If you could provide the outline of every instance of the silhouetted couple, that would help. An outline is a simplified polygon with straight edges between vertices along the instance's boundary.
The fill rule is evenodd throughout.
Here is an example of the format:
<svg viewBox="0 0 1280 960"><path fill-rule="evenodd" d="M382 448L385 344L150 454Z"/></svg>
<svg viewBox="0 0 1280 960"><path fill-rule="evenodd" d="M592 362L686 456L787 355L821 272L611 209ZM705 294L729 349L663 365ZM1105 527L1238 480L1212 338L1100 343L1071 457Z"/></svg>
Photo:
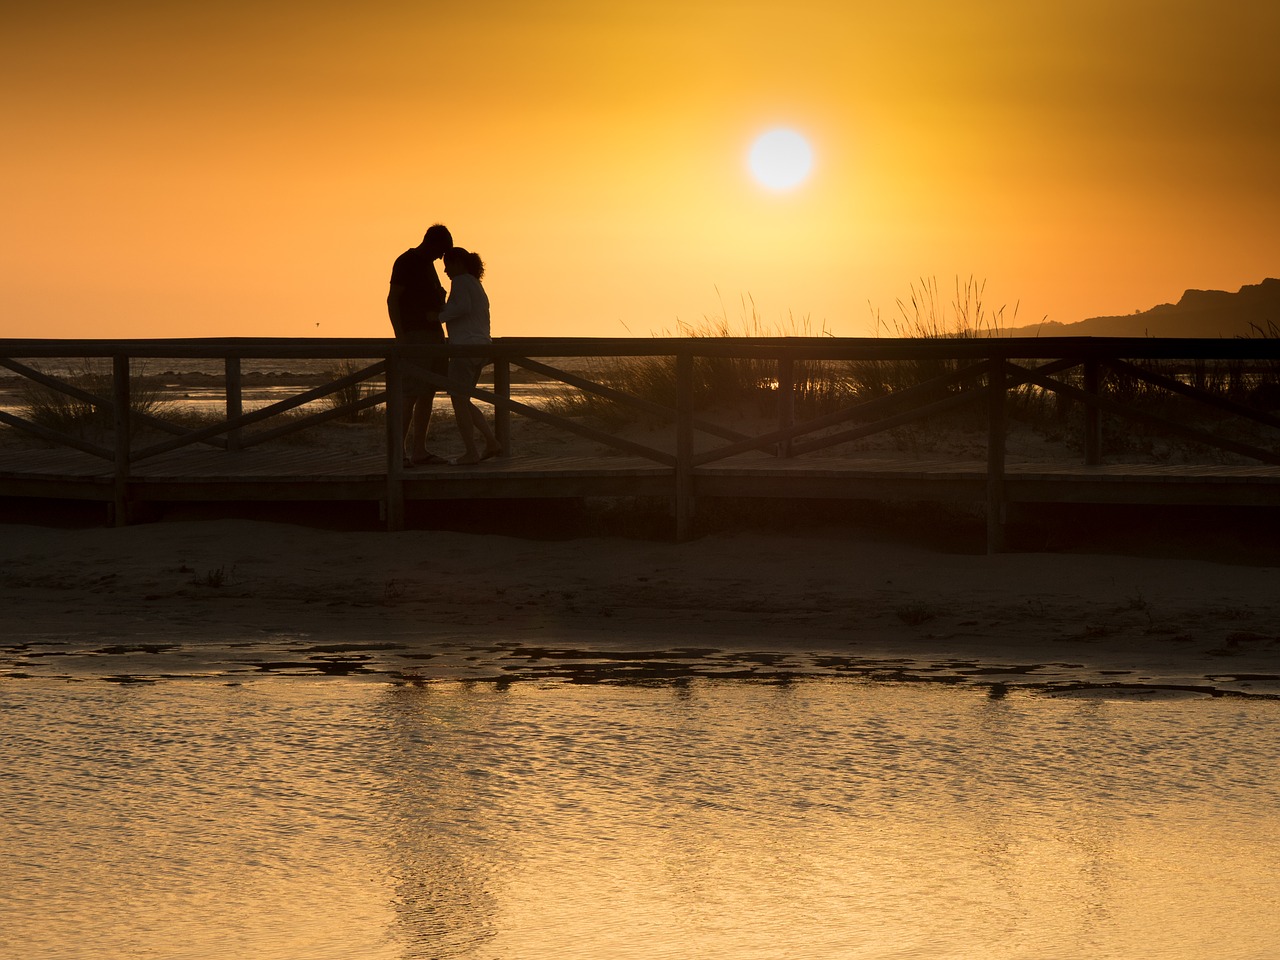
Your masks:
<svg viewBox="0 0 1280 960"><path fill-rule="evenodd" d="M428 229L421 244L402 253L393 265L387 302L389 316L397 339L406 344L443 344L447 341L456 344L487 344L491 342L489 300L480 281L485 268L479 255L454 245L447 227L437 223ZM487 357L440 357L427 360L411 359L402 386L407 419L404 441L405 466L445 463L474 464L503 452L485 418L466 392L475 388ZM465 453L451 462L426 450L426 441L437 385L412 368L421 367L449 379L451 400ZM436 260L441 258L451 283L447 298L435 267ZM476 441L477 430L486 445L481 450Z"/></svg>

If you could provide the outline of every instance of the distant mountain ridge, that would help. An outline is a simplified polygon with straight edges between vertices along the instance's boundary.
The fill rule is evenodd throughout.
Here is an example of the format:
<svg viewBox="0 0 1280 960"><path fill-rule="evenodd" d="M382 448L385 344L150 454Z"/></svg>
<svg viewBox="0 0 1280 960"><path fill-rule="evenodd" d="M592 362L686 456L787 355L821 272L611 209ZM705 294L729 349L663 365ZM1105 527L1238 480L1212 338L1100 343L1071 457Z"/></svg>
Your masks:
<svg viewBox="0 0 1280 960"><path fill-rule="evenodd" d="M1242 286L1238 292L1188 289L1176 304L1161 304L1133 315L1096 317L1073 323L1047 322L1003 330L1003 335L1023 337L1090 336L1139 337L1229 338L1257 333L1257 328L1265 332L1272 326L1280 328L1280 279L1268 278L1258 284Z"/></svg>

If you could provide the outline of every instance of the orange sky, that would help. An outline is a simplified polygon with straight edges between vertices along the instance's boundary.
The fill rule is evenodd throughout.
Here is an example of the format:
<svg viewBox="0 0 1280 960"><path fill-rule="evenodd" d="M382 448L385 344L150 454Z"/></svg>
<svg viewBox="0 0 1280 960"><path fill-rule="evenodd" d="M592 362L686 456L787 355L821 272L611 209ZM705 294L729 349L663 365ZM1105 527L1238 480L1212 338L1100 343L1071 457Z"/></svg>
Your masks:
<svg viewBox="0 0 1280 960"><path fill-rule="evenodd" d="M220 2L204 8L139 0L95 4L52 1L0 14L4 204L0 284L0 336L389 336L384 300L391 261L437 219L487 259L495 335L645 336L721 315L738 324L747 297L776 331L870 335L873 307L888 321L920 277L935 277L947 295L958 277L985 280L988 311L1019 304L1017 324L1132 312L1176 299L1186 287L1231 289L1280 274L1280 73L1273 64L1280 4L1231 0L1064 0L696 2L668 0L434 3ZM744 159L754 136L777 124L805 133L816 155L811 178L789 193L770 192L752 182Z"/></svg>

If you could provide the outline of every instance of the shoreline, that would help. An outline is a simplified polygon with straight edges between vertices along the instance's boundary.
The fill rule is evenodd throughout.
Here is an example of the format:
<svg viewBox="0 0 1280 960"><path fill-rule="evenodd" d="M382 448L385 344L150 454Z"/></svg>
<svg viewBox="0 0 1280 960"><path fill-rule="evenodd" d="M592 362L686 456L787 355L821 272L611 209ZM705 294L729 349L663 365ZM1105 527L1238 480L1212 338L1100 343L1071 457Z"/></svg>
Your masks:
<svg viewBox="0 0 1280 960"><path fill-rule="evenodd" d="M967 554L844 533L724 531L684 544L603 537L549 540L439 530L378 531L322 529L263 520L174 520L123 528L71 528L4 523L0 543L0 580L9 599L0 614L0 679L93 679L120 682L195 679L241 682L263 677L350 677L394 683L475 682L678 683L719 677L770 682L819 677L939 683L988 689L1133 697L1210 696L1280 697L1280 567L1239 565L1194 559L1070 553Z"/></svg>

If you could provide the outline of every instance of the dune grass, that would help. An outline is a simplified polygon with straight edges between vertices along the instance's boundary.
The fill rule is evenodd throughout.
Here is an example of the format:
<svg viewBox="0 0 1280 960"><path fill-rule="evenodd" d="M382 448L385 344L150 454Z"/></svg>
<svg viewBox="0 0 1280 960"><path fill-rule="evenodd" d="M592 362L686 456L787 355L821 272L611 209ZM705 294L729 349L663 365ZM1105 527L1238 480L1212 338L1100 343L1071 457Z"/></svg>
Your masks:
<svg viewBox="0 0 1280 960"><path fill-rule="evenodd" d="M972 276L962 283L957 276L953 298L948 302L943 299L936 278L923 278L911 285L908 298L896 300L897 315L888 322L872 307L877 335L911 339L977 339L1003 336L1007 306L990 311L984 301L985 281L978 282ZM955 373L965 362L946 358L921 358L895 361L848 361L845 365L848 375L854 382L854 393L861 400L885 395ZM1016 320L1018 308L1016 303L1009 317L1011 323Z"/></svg>
<svg viewBox="0 0 1280 960"><path fill-rule="evenodd" d="M347 386L325 396L321 401L324 409L335 410L347 405L356 403L369 397L376 391L374 386L367 381L361 381ZM383 415L381 406L373 406L346 413L338 419L348 423L372 422L381 419ZM337 368L324 372L323 377L331 382L351 375L362 369L363 365L351 360L344 360Z"/></svg>
<svg viewBox="0 0 1280 960"><path fill-rule="evenodd" d="M115 432L114 413L112 407L113 375L109 364L86 359L69 373L59 377L72 386L105 402L100 405L30 380L23 380L19 388L19 413L25 419L51 430L88 440L99 440ZM144 369L139 369L130 377L129 392L130 410L133 415L164 416L174 411L174 402L162 398L163 384L155 378L147 376ZM137 431L136 418L130 417L131 430Z"/></svg>
<svg viewBox="0 0 1280 960"><path fill-rule="evenodd" d="M953 375L971 362L943 357L904 360L805 361L794 365L794 403L797 418L815 417ZM990 308L985 300L985 282L957 277L951 298L944 297L935 278L921 278L896 305L896 314L887 322L873 309L877 335L908 339L969 339L1001 337L1017 321L1018 305ZM726 357L697 357L694 361L694 406L702 413L720 408L752 411L762 417L774 416L778 407L778 368L776 360ZM1280 409L1280 363L1235 361L1182 363L1152 360L1134 364L1147 372L1186 383L1204 392L1263 410ZM1108 398L1179 422L1194 423L1225 434L1256 434L1256 424L1170 391L1134 375L1107 369L1100 378L1099 391ZM1050 440L1082 448L1084 410L1076 400L1029 384L1009 391L1008 416ZM591 374L614 390L673 409L676 405L675 360L666 356L601 360ZM763 321L751 298L744 298L741 319L732 323L723 312L694 324L679 323L673 335L693 338L815 336L808 319L789 318L774 326ZM649 418L624 402L583 392L570 392L548 401L555 413L592 419L612 429L644 422ZM1139 452L1165 457L1186 455L1184 440L1170 445L1124 421L1108 416L1104 421L1103 450L1108 453ZM977 404L940 417L930 432L985 431L986 409ZM984 381L982 372L972 378L938 386L938 397L970 389ZM1253 327L1252 337L1280 337L1280 328L1272 323ZM1083 372L1078 368L1058 375L1067 384L1083 388ZM668 330L654 336L673 336Z"/></svg>
<svg viewBox="0 0 1280 960"><path fill-rule="evenodd" d="M792 372L795 414L800 417L817 417L862 400L872 399L951 374L960 368L962 361L943 358L900 361L849 360L807 360L796 363ZM898 316L892 321L892 329L876 315L876 328L887 336L933 339L999 336L1003 330L1006 307L990 312L983 301L985 285L971 278L963 283L957 278L955 297L948 303L941 296L936 279L924 279L912 285L908 299L897 301ZM694 405L698 410L745 405L763 417L776 413L778 402L778 368L775 360L731 357L697 357L694 361ZM598 381L620 392L673 408L676 402L675 360L668 357L617 358L602 362L592 371ZM745 338L829 336L825 329L815 332L809 319L790 316L774 325L764 321L751 297L743 297L741 319L732 322L725 311L695 323L678 323L675 332L663 331L654 336L701 338ZM561 415L589 417L615 427L637 419L633 409L618 401L585 393L570 393L551 401L552 408Z"/></svg>
<svg viewBox="0 0 1280 960"><path fill-rule="evenodd" d="M695 357L694 362L694 404L697 409L745 406L766 417L776 411L778 400L777 364L774 360L738 357ZM668 357L632 357L601 360L591 368L591 375L602 384L620 392L671 408L676 406L677 387L675 359ZM724 338L810 337L828 335L825 330L814 333L809 319L790 316L774 326L764 321L751 297L743 297L741 319L732 322L725 311L695 323L679 322L675 329L654 333L655 337ZM815 415L845 404L856 398L843 363L816 360L797 363L793 372L796 410L801 415ZM568 392L548 399L549 408L560 415L588 417L614 427L637 420L635 409L615 400L584 392Z"/></svg>

